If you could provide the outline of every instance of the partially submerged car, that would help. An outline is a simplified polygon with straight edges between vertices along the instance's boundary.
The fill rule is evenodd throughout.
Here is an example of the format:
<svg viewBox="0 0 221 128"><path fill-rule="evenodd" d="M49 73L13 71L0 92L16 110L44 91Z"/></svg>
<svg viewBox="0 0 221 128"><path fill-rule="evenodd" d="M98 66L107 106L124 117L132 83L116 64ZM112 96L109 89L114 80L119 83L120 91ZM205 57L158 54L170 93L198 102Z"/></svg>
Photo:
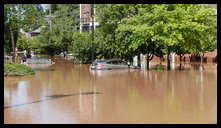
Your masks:
<svg viewBox="0 0 221 128"><path fill-rule="evenodd" d="M110 59L112 60L98 60L93 62L90 66L91 69L104 69L108 70L115 69L123 69L134 68L134 66L129 65L126 61L114 59Z"/></svg>

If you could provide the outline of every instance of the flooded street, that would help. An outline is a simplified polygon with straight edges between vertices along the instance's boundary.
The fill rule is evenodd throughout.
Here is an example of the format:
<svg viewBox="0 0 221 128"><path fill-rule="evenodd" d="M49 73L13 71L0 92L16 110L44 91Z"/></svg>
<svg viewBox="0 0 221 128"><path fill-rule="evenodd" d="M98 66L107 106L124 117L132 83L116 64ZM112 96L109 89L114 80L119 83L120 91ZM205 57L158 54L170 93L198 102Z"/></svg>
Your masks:
<svg viewBox="0 0 221 128"><path fill-rule="evenodd" d="M89 65L79 64L74 64L69 61L61 59L55 59L55 64L43 70L38 70L35 75L19 77L4 77L4 124L17 123L146 123L150 124L167 123L217 123L217 68L216 64L203 64L203 70L196 64L185 70L149 70L128 69L120 70L107 70L101 71L89 70Z"/></svg>

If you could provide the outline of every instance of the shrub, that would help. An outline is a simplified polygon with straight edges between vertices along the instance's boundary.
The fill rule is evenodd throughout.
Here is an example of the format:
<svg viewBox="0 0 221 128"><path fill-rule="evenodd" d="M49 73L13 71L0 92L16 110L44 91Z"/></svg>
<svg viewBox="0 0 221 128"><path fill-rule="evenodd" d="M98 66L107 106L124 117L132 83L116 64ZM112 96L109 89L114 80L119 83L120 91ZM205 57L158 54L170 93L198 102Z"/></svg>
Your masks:
<svg viewBox="0 0 221 128"><path fill-rule="evenodd" d="M155 66L151 69L156 70L163 70L167 68L163 65L160 64Z"/></svg>
<svg viewBox="0 0 221 128"><path fill-rule="evenodd" d="M33 69L22 64L7 63L5 63L4 66L4 76L18 76L27 75L31 75L35 74L34 70Z"/></svg>

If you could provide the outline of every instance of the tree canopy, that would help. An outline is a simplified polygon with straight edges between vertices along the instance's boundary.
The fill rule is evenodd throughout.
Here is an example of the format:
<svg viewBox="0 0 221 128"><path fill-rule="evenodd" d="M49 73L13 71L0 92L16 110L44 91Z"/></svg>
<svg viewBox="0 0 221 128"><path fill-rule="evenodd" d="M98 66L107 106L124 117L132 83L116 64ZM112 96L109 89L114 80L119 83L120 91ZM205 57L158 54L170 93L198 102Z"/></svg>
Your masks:
<svg viewBox="0 0 221 128"><path fill-rule="evenodd" d="M155 56L163 57L165 54L169 55L172 51L179 55L182 55L186 53L202 53L216 49L217 17L213 16L216 10L205 5L199 4L135 4L101 4L95 6L96 10L96 19L100 25L95 31L94 45L96 58L120 58L132 61L133 57L140 54L147 54L148 64L155 54ZM92 37L91 32L87 33L79 33L80 22L79 5L75 4L68 5L54 4L50 5L43 11L42 6L33 4L31 5L17 5L9 4L4 6L4 21L5 27L4 38L9 50L14 39L15 45L18 38L21 37L20 41L25 40L22 36L18 36L21 28L26 31L30 31L42 26L41 34L36 40L42 52L52 55L67 51L67 52L75 54L77 58L83 62L88 62L90 55L92 52ZM19 44L20 48L24 48L24 46Z"/></svg>
<svg viewBox="0 0 221 128"><path fill-rule="evenodd" d="M216 23L216 17L212 16L215 12L215 10L207 7L207 5L178 4L163 4L159 5L151 4L144 4L142 5L138 4L134 5L130 4L128 5L101 5L98 12L98 16L105 35L110 35L114 40L113 42L110 40L107 41L108 45L114 49L114 54L121 57L125 57L128 55L134 56L140 53L147 54L153 54L158 56L162 56L166 52L176 52L177 54L190 52L192 53L203 52L213 50L216 48L216 34L217 30L215 29Z"/></svg>
<svg viewBox="0 0 221 128"><path fill-rule="evenodd" d="M13 51L12 50L12 45L14 45L14 49L15 49L17 40L18 40L19 34L21 29L27 32L29 32L37 28L41 25L42 20L41 16L42 16L44 12L42 7L38 4L5 4L4 7L4 47L5 47L7 52Z"/></svg>
<svg viewBox="0 0 221 128"><path fill-rule="evenodd" d="M74 5L70 4L64 5L57 4L55 5L51 5L52 10L53 10L51 14L51 19L49 18L45 21L49 21L44 25L46 26L42 31L42 33L40 37L39 38L39 42L43 47L44 51L48 51L48 48L52 49L49 51L56 51L58 52L53 52L52 55L55 53L59 53L61 52L68 51L68 48L71 44L73 40L73 33L79 31L79 5ZM46 17L50 17L49 13ZM47 9L49 10L50 9L50 5ZM50 24L50 19L51 21L51 27Z"/></svg>

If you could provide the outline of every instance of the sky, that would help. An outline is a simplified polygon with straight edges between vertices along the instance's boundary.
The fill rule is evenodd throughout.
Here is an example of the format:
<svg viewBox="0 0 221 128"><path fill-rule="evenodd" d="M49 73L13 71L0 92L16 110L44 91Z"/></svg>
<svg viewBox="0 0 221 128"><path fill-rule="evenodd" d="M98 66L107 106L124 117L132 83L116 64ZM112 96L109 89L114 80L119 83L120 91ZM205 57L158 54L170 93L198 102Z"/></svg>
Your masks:
<svg viewBox="0 0 221 128"><path fill-rule="evenodd" d="M48 7L48 4L41 4L44 10Z"/></svg>

